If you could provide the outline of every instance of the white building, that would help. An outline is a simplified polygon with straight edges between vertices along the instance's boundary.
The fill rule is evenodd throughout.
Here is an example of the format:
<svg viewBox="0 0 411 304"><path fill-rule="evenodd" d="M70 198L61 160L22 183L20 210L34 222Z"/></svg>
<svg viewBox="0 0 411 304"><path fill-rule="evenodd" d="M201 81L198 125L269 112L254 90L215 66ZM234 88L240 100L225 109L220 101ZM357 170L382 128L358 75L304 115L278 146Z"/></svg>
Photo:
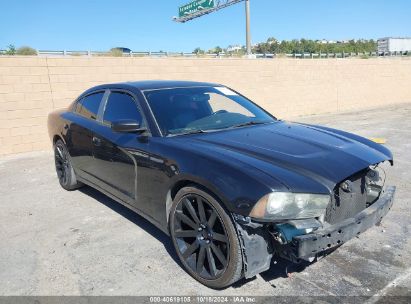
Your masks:
<svg viewBox="0 0 411 304"><path fill-rule="evenodd" d="M229 47L228 45L227 52L236 52L240 51L243 47L240 45L230 45Z"/></svg>
<svg viewBox="0 0 411 304"><path fill-rule="evenodd" d="M378 39L378 52L382 53L395 52L410 52L411 50L411 38L399 38L388 37L384 38Z"/></svg>
<svg viewBox="0 0 411 304"><path fill-rule="evenodd" d="M323 40L316 40L317 43L322 44L334 44L337 42L333 40L321 39Z"/></svg>

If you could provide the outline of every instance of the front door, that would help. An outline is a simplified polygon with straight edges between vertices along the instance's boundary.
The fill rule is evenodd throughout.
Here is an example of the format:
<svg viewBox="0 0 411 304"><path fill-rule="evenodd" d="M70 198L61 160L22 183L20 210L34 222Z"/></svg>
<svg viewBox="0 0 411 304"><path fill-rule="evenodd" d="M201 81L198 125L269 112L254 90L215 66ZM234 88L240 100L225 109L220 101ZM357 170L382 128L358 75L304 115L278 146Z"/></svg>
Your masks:
<svg viewBox="0 0 411 304"><path fill-rule="evenodd" d="M109 188L109 192L124 201L134 206L137 201L137 165L134 157L127 149L128 146L134 147L138 140L138 135L133 133L126 133L114 132L111 128L111 123L119 120L126 119L135 120L142 123L143 119L139 108L135 99L128 93L117 91L112 91L108 97L103 114L102 123L93 133L93 153L94 159L92 173L104 186ZM146 144L141 143L142 147Z"/></svg>

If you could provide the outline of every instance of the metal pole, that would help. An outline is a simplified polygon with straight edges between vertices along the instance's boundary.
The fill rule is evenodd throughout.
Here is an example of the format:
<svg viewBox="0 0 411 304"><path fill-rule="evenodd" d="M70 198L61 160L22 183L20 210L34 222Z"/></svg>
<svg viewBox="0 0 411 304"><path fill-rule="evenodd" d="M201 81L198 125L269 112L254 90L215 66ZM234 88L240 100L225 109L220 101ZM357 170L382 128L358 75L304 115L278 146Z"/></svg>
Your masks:
<svg viewBox="0 0 411 304"><path fill-rule="evenodd" d="M250 24L250 5L249 0L247 0L245 1L246 19L246 45L247 55L251 55L252 53L251 47L251 43Z"/></svg>

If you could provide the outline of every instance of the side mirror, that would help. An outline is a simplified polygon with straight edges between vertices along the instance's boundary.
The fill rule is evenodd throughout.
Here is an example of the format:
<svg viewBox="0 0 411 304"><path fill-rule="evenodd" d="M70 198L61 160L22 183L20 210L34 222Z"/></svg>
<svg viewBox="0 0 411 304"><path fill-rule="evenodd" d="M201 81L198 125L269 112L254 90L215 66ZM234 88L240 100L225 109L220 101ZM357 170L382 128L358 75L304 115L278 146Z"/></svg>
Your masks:
<svg viewBox="0 0 411 304"><path fill-rule="evenodd" d="M138 121L134 120L117 120L119 121L114 121L111 126L112 130L116 132L129 133L142 133L146 131L146 128L141 128L140 124Z"/></svg>

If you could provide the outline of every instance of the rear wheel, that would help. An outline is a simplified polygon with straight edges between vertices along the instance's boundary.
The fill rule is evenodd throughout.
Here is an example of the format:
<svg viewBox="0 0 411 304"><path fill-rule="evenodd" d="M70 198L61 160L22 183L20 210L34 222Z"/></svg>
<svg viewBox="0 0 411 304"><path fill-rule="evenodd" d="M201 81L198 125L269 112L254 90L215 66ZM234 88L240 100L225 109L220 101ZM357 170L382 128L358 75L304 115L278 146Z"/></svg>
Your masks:
<svg viewBox="0 0 411 304"><path fill-rule="evenodd" d="M78 188L82 186L83 184L77 181L74 170L72 166L70 156L65 145L61 140L57 140L54 146L54 150L55 166L58 179L60 184L64 189L69 190L73 190Z"/></svg>
<svg viewBox="0 0 411 304"><path fill-rule="evenodd" d="M207 193L195 187L185 187L178 192L173 202L170 214L170 232L174 246L181 261L188 273L201 283L212 288L224 288L234 283L242 277L242 259L239 241L235 228L229 216L216 199Z"/></svg>

